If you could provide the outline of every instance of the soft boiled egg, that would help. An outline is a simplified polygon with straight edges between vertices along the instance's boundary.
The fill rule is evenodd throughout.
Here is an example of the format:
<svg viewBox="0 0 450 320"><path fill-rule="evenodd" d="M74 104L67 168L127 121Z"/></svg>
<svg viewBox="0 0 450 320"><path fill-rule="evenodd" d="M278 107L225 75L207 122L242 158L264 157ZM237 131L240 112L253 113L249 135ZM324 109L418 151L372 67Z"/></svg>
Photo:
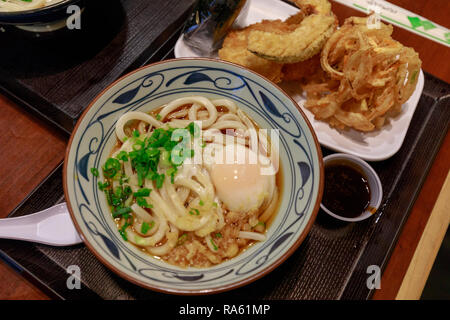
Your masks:
<svg viewBox="0 0 450 320"><path fill-rule="evenodd" d="M229 210L242 213L257 210L264 204L266 200L270 200L275 188L275 174L274 170L267 170L270 161L265 157L258 154L245 146L238 144L235 144L226 146L215 152L215 162L209 166L210 175L216 190L216 194Z"/></svg>

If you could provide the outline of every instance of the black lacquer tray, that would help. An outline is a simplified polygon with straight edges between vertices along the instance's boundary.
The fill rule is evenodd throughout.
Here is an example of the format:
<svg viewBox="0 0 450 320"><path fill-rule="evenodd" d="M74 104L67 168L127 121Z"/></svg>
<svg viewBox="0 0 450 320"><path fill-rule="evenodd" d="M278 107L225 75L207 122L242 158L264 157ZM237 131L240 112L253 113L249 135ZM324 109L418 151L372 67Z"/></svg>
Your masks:
<svg viewBox="0 0 450 320"><path fill-rule="evenodd" d="M374 265L384 269L403 225L406 220L442 142L448 131L450 120L450 85L425 73L425 86L402 147L394 156L384 161L371 163L382 181L384 196L381 208L374 217L358 223L344 223L336 221L320 211L312 230L297 251L278 268L266 276L245 287L219 294L201 298L202 300L221 301L225 299L280 299L285 300L308 299L369 299L374 291L367 287L367 279L373 272L368 267ZM56 65L54 71L43 74L41 69L29 74L22 68L15 72L11 66L0 65L1 89L25 107L31 108L64 130L69 132L81 111L98 92L119 76L132 69L151 62L173 57L173 46L180 33L184 19L190 11L191 1L117 1L116 14L122 17L121 23L111 36L110 41L94 54L83 56L79 63L70 66ZM17 270L51 296L66 299L102 298L107 299L147 299L160 300L177 299L178 297L154 292L141 288L122 279L103 266L84 245L67 248L58 248L9 240L0 240L0 256ZM62 185L62 163L9 216L20 216L39 211L64 200ZM82 289L68 289L66 282L69 275L66 271L69 265L78 265L81 270ZM182 301L196 301L199 297L190 297ZM323 148L324 156L332 152ZM52 84L61 83L57 88L52 89ZM156 19L165 20L158 25Z"/></svg>

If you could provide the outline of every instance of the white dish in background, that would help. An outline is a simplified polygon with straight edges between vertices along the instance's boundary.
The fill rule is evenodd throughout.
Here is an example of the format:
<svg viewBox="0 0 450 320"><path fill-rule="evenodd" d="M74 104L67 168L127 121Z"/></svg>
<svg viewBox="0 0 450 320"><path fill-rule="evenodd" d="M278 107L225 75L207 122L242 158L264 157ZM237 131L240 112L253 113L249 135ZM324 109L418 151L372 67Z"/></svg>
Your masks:
<svg viewBox="0 0 450 320"><path fill-rule="evenodd" d="M305 97L298 88L297 84L293 82L279 84L300 106L306 114L314 129L321 145L336 151L354 155L368 161L379 161L384 160L394 155L401 147L423 90L424 82L424 75L421 69L416 88L409 100L402 107L402 111L398 116L390 118L381 130L377 130L369 133L365 133L354 130L338 130L330 127L326 122L315 120L313 115L310 111L303 107L305 101ZM246 23L248 25L258 22L264 19L284 19L297 12L298 9L286 3L276 0L250 0L250 5ZM179 58L186 57L202 57L202 55L195 51L184 43L182 35L178 40L175 46L175 57ZM207 57L218 58L217 53L213 53Z"/></svg>

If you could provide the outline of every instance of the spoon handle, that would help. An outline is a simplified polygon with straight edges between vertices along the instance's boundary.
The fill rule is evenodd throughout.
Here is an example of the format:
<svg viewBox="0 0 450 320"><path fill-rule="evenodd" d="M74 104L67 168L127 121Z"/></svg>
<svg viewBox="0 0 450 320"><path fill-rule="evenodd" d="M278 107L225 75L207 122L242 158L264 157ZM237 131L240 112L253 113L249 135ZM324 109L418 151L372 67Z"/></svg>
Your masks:
<svg viewBox="0 0 450 320"><path fill-rule="evenodd" d="M21 240L40 243L55 246L65 246L78 244L82 241L75 228L69 214L66 203L62 203L36 213L20 217L0 219L0 238L7 239Z"/></svg>

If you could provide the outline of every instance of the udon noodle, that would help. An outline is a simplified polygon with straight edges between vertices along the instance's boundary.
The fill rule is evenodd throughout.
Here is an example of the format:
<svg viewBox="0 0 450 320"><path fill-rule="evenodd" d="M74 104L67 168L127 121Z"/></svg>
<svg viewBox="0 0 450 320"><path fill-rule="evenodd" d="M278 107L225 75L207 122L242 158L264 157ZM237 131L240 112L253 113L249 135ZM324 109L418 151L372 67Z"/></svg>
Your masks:
<svg viewBox="0 0 450 320"><path fill-rule="evenodd" d="M0 11L6 12L21 11L31 10L40 8L54 4L62 1L64 0L30 0L26 1L22 0L0 0Z"/></svg>
<svg viewBox="0 0 450 320"><path fill-rule="evenodd" d="M102 168L104 180L99 182L99 186L105 193L118 229L123 239L133 244L149 254L160 258L169 263L184 267L206 267L220 263L237 255L255 241L264 241L267 226L278 206L279 190L278 156L273 136L262 129L231 101L226 99L212 100L198 95L175 100L150 113L135 111L127 112L118 119L115 129L117 144ZM95 175L99 176L98 170L91 169Z"/></svg>

